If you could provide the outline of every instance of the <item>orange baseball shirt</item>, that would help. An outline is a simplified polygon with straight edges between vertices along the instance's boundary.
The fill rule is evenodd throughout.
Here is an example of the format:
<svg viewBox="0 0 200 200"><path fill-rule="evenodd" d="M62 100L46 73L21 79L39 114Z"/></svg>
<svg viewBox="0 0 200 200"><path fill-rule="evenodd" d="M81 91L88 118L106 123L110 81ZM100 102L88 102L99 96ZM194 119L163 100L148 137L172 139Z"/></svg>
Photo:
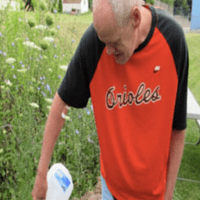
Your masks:
<svg viewBox="0 0 200 200"><path fill-rule="evenodd" d="M112 55L107 55L104 43L99 40L92 24L84 35L71 62L58 92L60 96L68 105L79 108L86 106L89 97L91 97L93 105L96 124L100 148L100 156L101 172L106 181L108 188L117 200L164 200L168 157L169 155L170 140L172 128L181 130L186 128L186 110L187 88L188 64L188 52L184 34L181 28L173 18L162 11L150 7L152 14L152 26L149 34L146 39L133 54L129 61L124 65L118 65Z"/></svg>

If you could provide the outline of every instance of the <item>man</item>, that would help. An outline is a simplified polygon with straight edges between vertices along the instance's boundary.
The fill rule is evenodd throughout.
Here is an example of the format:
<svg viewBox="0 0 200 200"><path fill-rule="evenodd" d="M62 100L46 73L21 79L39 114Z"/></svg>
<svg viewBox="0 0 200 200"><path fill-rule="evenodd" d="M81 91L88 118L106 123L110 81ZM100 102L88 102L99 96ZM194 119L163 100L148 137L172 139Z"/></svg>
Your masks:
<svg viewBox="0 0 200 200"><path fill-rule="evenodd" d="M172 200L175 185L183 151L186 125L186 108L188 65L188 55L186 43L182 29L174 19L167 14L148 6L141 6L140 0L95 0L93 8L93 22L84 35L70 64L66 74L55 96L46 125L40 162L34 188L32 194L34 200L44 199L46 188L46 176L54 145L65 121L60 117L62 112L67 113L66 105L78 108L85 107L90 96L92 100L100 147L100 157L102 184L102 200L109 200L115 199L122 200Z"/></svg>

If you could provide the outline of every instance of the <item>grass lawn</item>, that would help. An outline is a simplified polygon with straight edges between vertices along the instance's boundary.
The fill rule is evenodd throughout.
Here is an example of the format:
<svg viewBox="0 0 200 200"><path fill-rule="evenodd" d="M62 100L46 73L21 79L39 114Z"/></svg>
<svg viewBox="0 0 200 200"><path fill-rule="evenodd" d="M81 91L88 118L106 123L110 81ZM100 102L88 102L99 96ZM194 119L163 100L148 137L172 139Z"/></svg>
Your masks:
<svg viewBox="0 0 200 200"><path fill-rule="evenodd" d="M200 165L199 167L200 159L200 144L199 146L187 144L186 143L183 156L179 172L178 177L195 180L199 181L199 183L194 182L177 180L176 187L177 193L181 196L181 200L200 200ZM200 104L200 78L199 80L200 74L200 49L198 44L200 44L200 34L190 33L186 35L187 44L188 42L189 56L190 60L189 61L190 66L189 70L189 74L188 85L199 104ZM185 141L191 143L197 143L199 136L199 130L197 125L194 120L188 119L187 121L188 125L186 133L186 137Z"/></svg>

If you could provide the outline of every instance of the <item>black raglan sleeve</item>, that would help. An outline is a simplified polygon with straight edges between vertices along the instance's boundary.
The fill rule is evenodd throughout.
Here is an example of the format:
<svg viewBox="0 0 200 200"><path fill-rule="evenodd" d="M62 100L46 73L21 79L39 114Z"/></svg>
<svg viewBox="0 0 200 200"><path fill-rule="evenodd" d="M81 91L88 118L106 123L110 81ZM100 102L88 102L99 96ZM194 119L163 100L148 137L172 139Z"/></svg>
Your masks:
<svg viewBox="0 0 200 200"><path fill-rule="evenodd" d="M177 65L178 83L178 87L176 99L175 109L174 113L173 126L174 129L181 130L185 129L187 126L187 95L188 79L189 59L188 51L186 42L184 37L183 37L179 47L180 48L179 51L177 51L175 55L177 57L174 59L181 59L176 61Z"/></svg>
<svg viewBox="0 0 200 200"><path fill-rule="evenodd" d="M90 98L90 92L89 85L97 66L97 64L103 49L103 45L98 38L95 30L93 26L93 24L91 24L82 37L74 55L69 65L66 73L64 77L58 90L58 93L62 100L67 104L72 107L78 108L82 108L86 106L89 98Z"/></svg>
<svg viewBox="0 0 200 200"><path fill-rule="evenodd" d="M158 17L159 21L158 26L160 30L163 34L169 45L172 52L176 68L178 79L178 87L177 91L175 107L174 112L173 124L172 129L182 130L186 128L187 116L187 98L188 76L189 60L187 44L186 42L185 35L182 28L179 24L170 14L166 13L163 11L157 10L158 14Z"/></svg>

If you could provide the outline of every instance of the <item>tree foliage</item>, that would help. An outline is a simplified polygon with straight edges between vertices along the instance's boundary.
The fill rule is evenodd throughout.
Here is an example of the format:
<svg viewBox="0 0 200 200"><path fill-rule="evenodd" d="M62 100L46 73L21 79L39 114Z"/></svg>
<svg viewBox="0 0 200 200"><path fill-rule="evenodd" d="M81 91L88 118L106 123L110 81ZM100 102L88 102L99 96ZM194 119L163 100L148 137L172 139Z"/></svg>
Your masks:
<svg viewBox="0 0 200 200"><path fill-rule="evenodd" d="M177 7L182 7L188 9L190 6L191 8L192 0L160 0L160 1L172 6Z"/></svg>
<svg viewBox="0 0 200 200"><path fill-rule="evenodd" d="M149 4L154 5L154 0L146 0L146 3Z"/></svg>
<svg viewBox="0 0 200 200"><path fill-rule="evenodd" d="M184 13L187 13L191 7L189 7L191 6L187 4L191 4L191 1L187 0L175 0L174 3L174 7L182 7Z"/></svg>
<svg viewBox="0 0 200 200"><path fill-rule="evenodd" d="M174 5L174 1L176 0L160 0L160 1L172 6ZM182 1L183 0L181 0L181 1Z"/></svg>
<svg viewBox="0 0 200 200"><path fill-rule="evenodd" d="M88 0L89 5L89 9L93 8L92 7L92 4L93 0Z"/></svg>
<svg viewBox="0 0 200 200"><path fill-rule="evenodd" d="M62 13L63 9L62 0L59 0L58 5L58 12L61 13Z"/></svg>

